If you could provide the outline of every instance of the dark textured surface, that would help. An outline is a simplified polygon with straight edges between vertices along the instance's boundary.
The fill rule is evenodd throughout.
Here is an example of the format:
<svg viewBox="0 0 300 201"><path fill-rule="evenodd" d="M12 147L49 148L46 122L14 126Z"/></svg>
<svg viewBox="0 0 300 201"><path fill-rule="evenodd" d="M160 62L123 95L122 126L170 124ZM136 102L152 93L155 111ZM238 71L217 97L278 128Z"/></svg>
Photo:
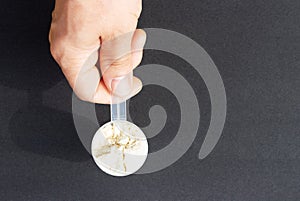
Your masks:
<svg viewBox="0 0 300 201"><path fill-rule="evenodd" d="M186 63L172 55L155 51L146 51L143 64L158 63L170 66L186 77L192 84L200 103L201 111L201 122L197 137L189 151L179 160L171 166L161 171L145 175L135 175L124 178L116 178L108 176L99 170L81 144L75 130L71 113L71 90L65 82L62 74L49 54L47 36L53 2L45 0L17 1L1 1L0 16L0 138L0 200L24 201L47 200L156 200L177 201L181 200L252 201L261 200L265 201L300 200L300 4L300 0L274 0L270 1L258 0L200 0L179 1L171 0L150 0L143 3L144 10L139 23L140 27L155 27L173 30L184 34L201 44L210 55L216 64L224 81L228 100L228 110L226 124L221 139L211 154L205 159L201 161L196 158L209 123L210 113L210 102L206 88L200 76L194 73ZM179 116L178 105L172 94L162 89L158 97L157 92L161 89L149 86L135 98L130 107L133 118L138 125L145 126L148 122L147 112L137 113L148 107L140 103L148 97L147 105L155 103L173 109L174 118L168 119L167 128L150 141L150 150L158 150L170 142ZM104 122L109 119L108 106L97 106L99 122ZM52 91L56 92L45 99L43 95Z"/></svg>

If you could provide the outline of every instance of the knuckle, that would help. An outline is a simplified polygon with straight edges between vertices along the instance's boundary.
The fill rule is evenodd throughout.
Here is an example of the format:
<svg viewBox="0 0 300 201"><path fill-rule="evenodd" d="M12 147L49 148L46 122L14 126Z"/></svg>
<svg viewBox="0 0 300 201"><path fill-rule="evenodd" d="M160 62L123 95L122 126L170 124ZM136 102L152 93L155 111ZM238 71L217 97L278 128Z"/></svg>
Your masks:
<svg viewBox="0 0 300 201"><path fill-rule="evenodd" d="M55 61L59 64L61 68L63 68L65 63L66 52L66 46L65 46L63 41L61 40L59 41L55 39L50 42L50 52Z"/></svg>
<svg viewBox="0 0 300 201"><path fill-rule="evenodd" d="M130 72L131 66L131 58L128 56L126 56L115 60L111 65L111 67L112 73L118 76L119 75L121 75L128 72L129 70Z"/></svg>
<svg viewBox="0 0 300 201"><path fill-rule="evenodd" d="M50 52L53 58L57 61L59 61L60 60L59 49L57 45L58 44L52 43L50 45Z"/></svg>
<svg viewBox="0 0 300 201"><path fill-rule="evenodd" d="M60 51L61 53L61 46L60 44L54 36L53 38L53 32L51 29L49 35L50 48L50 52L53 57L56 61L59 61L61 56Z"/></svg>
<svg viewBox="0 0 300 201"><path fill-rule="evenodd" d="M124 55L126 56L123 56L113 61L112 66L116 68L120 68L130 66L130 56L128 55Z"/></svg>

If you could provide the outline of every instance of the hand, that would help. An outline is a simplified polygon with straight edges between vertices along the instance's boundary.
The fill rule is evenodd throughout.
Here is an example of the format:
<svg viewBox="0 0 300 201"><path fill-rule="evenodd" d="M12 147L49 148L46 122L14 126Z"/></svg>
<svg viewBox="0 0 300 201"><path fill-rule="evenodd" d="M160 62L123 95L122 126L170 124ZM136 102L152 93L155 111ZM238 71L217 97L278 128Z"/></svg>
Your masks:
<svg viewBox="0 0 300 201"><path fill-rule="evenodd" d="M56 0L55 8L52 15L52 21L49 36L51 54L60 66L70 85L78 97L83 100L98 103L110 104L111 99L111 94L121 77L131 72L142 61L143 47L147 36L143 30L136 29L137 24L142 8L142 4L141 0ZM127 98L135 95L142 89L142 82L137 78L133 76L130 88L130 93ZM96 65L100 49L100 69ZM102 80L100 75L101 70Z"/></svg>

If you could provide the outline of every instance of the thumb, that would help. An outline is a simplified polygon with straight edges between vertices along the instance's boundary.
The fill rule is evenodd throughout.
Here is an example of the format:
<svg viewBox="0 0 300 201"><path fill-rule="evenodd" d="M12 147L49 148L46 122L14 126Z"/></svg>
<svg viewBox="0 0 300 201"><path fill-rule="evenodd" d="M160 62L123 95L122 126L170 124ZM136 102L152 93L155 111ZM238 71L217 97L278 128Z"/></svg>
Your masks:
<svg viewBox="0 0 300 201"><path fill-rule="evenodd" d="M100 66L103 79L106 86L109 90L116 95L124 96L128 94L134 90L140 90L142 86L141 82L136 78L132 76L132 71L140 62L142 58L142 49L145 43L145 39L146 37L144 31L140 30L135 30L137 31L120 35L112 39L108 40L104 38L101 38L100 59Z"/></svg>

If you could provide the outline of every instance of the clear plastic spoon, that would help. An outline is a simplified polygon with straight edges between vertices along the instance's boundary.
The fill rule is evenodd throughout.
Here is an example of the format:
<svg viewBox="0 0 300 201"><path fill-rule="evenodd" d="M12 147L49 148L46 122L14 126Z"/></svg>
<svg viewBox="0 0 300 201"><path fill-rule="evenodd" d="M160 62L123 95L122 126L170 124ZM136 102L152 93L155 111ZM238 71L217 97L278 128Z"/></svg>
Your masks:
<svg viewBox="0 0 300 201"><path fill-rule="evenodd" d="M132 87L132 79L133 75L132 72L127 75L118 79L114 86L110 108L111 112L111 121L101 126L94 136L92 143L92 153L94 160L100 169L109 174L115 176L126 176L132 174L141 168L147 158L148 152L148 145L147 140L143 132L134 124L127 121L126 102L122 97L126 97L129 94Z"/></svg>

